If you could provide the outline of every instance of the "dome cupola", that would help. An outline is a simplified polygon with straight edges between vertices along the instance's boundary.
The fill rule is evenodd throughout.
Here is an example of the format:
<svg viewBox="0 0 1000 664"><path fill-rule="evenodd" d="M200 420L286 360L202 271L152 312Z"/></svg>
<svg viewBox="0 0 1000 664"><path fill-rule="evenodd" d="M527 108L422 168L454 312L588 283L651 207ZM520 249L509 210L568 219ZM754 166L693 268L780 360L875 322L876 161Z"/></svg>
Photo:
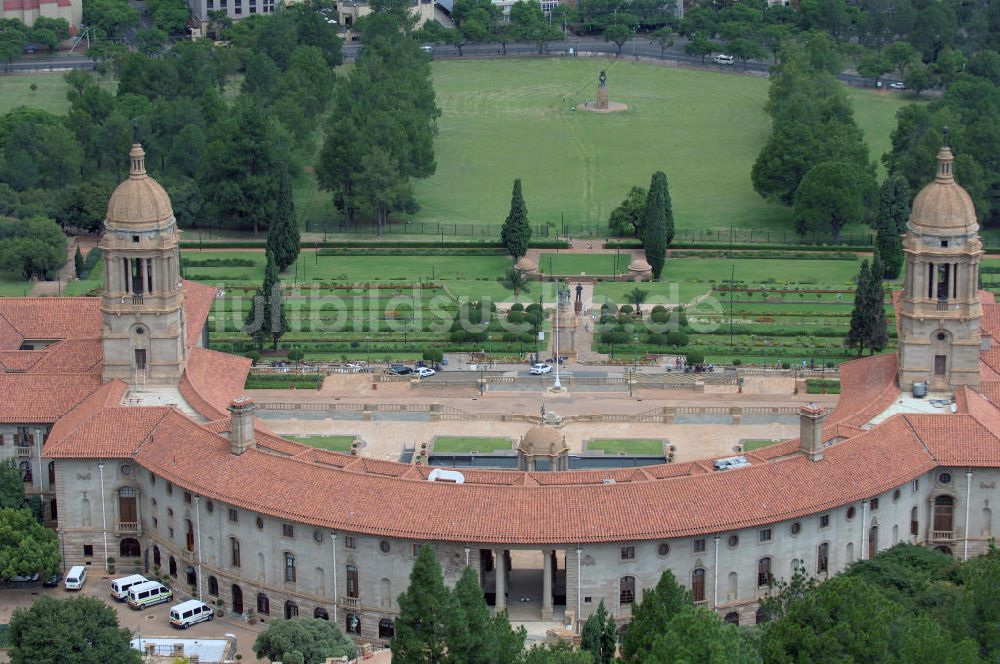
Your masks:
<svg viewBox="0 0 1000 664"><path fill-rule="evenodd" d="M955 180L953 170L954 157L949 146L945 143L940 149L937 155L937 171L935 179L921 190L914 199L908 226L909 230L918 234L938 236L961 236L975 234L979 228L974 206L971 197Z"/></svg>
<svg viewBox="0 0 1000 664"><path fill-rule="evenodd" d="M118 185L109 201L106 222L109 229L150 230L174 224L174 216L169 196L160 184L146 173L144 162L145 153L140 143L134 143L129 153L130 163L129 177Z"/></svg>

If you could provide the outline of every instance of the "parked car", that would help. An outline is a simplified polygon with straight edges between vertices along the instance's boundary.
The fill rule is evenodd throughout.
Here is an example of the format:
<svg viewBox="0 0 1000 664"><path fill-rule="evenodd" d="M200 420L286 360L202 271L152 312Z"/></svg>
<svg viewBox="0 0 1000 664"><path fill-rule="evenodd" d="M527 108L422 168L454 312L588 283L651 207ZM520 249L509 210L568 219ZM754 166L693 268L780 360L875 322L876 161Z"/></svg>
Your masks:
<svg viewBox="0 0 1000 664"><path fill-rule="evenodd" d="M186 629L192 625L200 622L214 620L214 610L207 604L197 600L189 600L171 607L169 614L171 626L182 629Z"/></svg>
<svg viewBox="0 0 1000 664"><path fill-rule="evenodd" d="M900 82L893 82L888 85L892 89L901 90L905 90L906 89L904 83Z"/></svg>
<svg viewBox="0 0 1000 664"><path fill-rule="evenodd" d="M530 366L529 373L532 375L540 375L550 373L552 370L552 365L543 363L538 363Z"/></svg>
<svg viewBox="0 0 1000 664"><path fill-rule="evenodd" d="M54 573L45 579L43 583L43 587L58 587L59 583L63 580L63 575L60 573Z"/></svg>
<svg viewBox="0 0 1000 664"><path fill-rule="evenodd" d="M404 365L393 364L389 366L388 373L395 375L407 375L413 373L413 369Z"/></svg>
<svg viewBox="0 0 1000 664"><path fill-rule="evenodd" d="M9 580L8 584L15 587L20 586L27 586L36 584L40 580L40 575L37 573L22 575L16 575Z"/></svg>
<svg viewBox="0 0 1000 664"><path fill-rule="evenodd" d="M416 374L421 378L429 377L435 375L436 371L433 369L426 367L420 367L416 370Z"/></svg>
<svg viewBox="0 0 1000 664"><path fill-rule="evenodd" d="M352 362L344 365L344 370L349 373L356 373L365 372L367 368L364 362Z"/></svg>

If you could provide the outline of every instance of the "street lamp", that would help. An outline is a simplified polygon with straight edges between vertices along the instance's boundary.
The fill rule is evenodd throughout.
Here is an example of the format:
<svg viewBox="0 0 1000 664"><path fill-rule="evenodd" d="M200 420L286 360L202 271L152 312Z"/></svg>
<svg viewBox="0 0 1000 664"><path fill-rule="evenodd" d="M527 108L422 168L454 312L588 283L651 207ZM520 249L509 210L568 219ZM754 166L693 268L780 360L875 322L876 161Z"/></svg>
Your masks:
<svg viewBox="0 0 1000 664"><path fill-rule="evenodd" d="M367 344L367 364L370 365L371 363L371 336L367 336L366 338Z"/></svg>

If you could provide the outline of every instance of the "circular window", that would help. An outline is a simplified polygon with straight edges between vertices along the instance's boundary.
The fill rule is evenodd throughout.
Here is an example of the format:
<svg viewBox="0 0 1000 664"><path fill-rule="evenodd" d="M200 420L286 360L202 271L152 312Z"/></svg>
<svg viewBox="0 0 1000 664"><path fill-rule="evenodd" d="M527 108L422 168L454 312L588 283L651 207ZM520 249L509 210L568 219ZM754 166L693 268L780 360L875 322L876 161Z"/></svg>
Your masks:
<svg viewBox="0 0 1000 664"><path fill-rule="evenodd" d="M942 341L946 340L946 334L942 332L943 333L938 333L936 336L937 340Z"/></svg>
<svg viewBox="0 0 1000 664"><path fill-rule="evenodd" d="M130 476L132 473L132 469L131 465L127 464L123 464L120 469L122 475L126 476Z"/></svg>
<svg viewBox="0 0 1000 664"><path fill-rule="evenodd" d="M324 535L323 532L317 529L318 530L314 530L313 536L314 540L318 543L322 543L324 539Z"/></svg>
<svg viewBox="0 0 1000 664"><path fill-rule="evenodd" d="M657 553L661 556L665 556L669 554L670 549L669 544L664 542L659 544L657 548Z"/></svg>
<svg viewBox="0 0 1000 664"><path fill-rule="evenodd" d="M790 530L792 535L798 535L801 529L801 525L800 522L794 522L791 526Z"/></svg>
<svg viewBox="0 0 1000 664"><path fill-rule="evenodd" d="M846 519L851 520L855 517L856 511L855 507L852 506L847 509L846 514Z"/></svg>
<svg viewBox="0 0 1000 664"><path fill-rule="evenodd" d="M379 547L381 552L385 553L389 553L391 547L390 546L390 542L384 540L380 542Z"/></svg>
<svg viewBox="0 0 1000 664"><path fill-rule="evenodd" d="M727 541L729 547L733 548L737 546L739 542L739 537L736 535L730 535Z"/></svg>
<svg viewBox="0 0 1000 664"><path fill-rule="evenodd" d="M945 472L938 475L938 481L942 484L949 484L952 480L950 473Z"/></svg>
<svg viewBox="0 0 1000 664"><path fill-rule="evenodd" d="M214 511L214 504L210 499L206 504L206 508L209 513L215 512Z"/></svg>
<svg viewBox="0 0 1000 664"><path fill-rule="evenodd" d="M144 328L140 327L135 329L135 331L137 335L143 335L145 332Z"/></svg>
<svg viewBox="0 0 1000 664"><path fill-rule="evenodd" d="M894 502L898 501L901 495L900 489L896 489L893 494L893 500Z"/></svg>
<svg viewBox="0 0 1000 664"><path fill-rule="evenodd" d="M264 525L264 521L262 517L258 516L256 519L256 525L258 529L263 529Z"/></svg>

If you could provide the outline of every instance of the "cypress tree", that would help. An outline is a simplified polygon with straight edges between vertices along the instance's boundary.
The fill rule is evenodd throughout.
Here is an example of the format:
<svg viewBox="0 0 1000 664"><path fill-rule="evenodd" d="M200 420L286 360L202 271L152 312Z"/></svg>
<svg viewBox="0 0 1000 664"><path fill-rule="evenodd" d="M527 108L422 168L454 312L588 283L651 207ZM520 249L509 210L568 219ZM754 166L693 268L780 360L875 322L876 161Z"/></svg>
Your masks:
<svg viewBox="0 0 1000 664"><path fill-rule="evenodd" d="M532 233L522 192L521 180L519 178L514 180L510 210L501 230L501 242L515 262L526 254Z"/></svg>
<svg viewBox="0 0 1000 664"><path fill-rule="evenodd" d="M867 294L868 302L867 308L870 313L871 319L867 344L871 354L885 349L888 344L887 320L885 315L883 282L882 275L886 271L877 255L873 262L871 272L869 276L869 285Z"/></svg>
<svg viewBox="0 0 1000 664"><path fill-rule="evenodd" d="M872 274L868 261L864 259L858 273L854 303L851 318L850 328L845 339L845 346L857 349L859 357L862 354L869 341L874 337L873 332L876 314L871 308L871 294Z"/></svg>
<svg viewBox="0 0 1000 664"><path fill-rule="evenodd" d="M77 244L75 253L74 258L74 269L75 275L77 279L83 278L82 272L84 267L84 260L79 244Z"/></svg>
<svg viewBox="0 0 1000 664"><path fill-rule="evenodd" d="M283 271L297 259L300 251L300 234L297 222L290 176L287 168L282 168L274 218L269 226L267 240L267 250L269 254L273 255L279 272Z"/></svg>
<svg viewBox="0 0 1000 664"><path fill-rule="evenodd" d="M901 236L905 233L909 214L909 205L911 192L906 179L898 175L891 175L884 181L879 190L879 206L875 226L877 232L875 256L883 265L883 278L894 279L899 277L904 261Z"/></svg>
<svg viewBox="0 0 1000 664"><path fill-rule="evenodd" d="M665 252L673 236L673 229L672 210L668 224L669 197L667 191L667 182L665 173L658 171L652 175L643 217L643 245L647 262L651 265L654 280L659 279L665 262Z"/></svg>
<svg viewBox="0 0 1000 664"><path fill-rule="evenodd" d="M622 640L622 661L631 664L639 664L645 660L658 636L662 634L663 628L683 607L693 605L691 593L678 584L670 570L665 570L661 576L655 588L645 590L641 600L633 606L631 623Z"/></svg>
<svg viewBox="0 0 1000 664"><path fill-rule="evenodd" d="M264 280L260 289L256 291L250 309L245 320L244 331L256 342L258 352L262 351L265 341L271 341L274 350L278 350L276 345L287 329L287 321L283 306L283 298L281 290L281 284L274 258L271 253L267 253L267 263Z"/></svg>
<svg viewBox="0 0 1000 664"><path fill-rule="evenodd" d="M449 592L444 583L441 569L433 549L428 544L421 548L411 572L409 588L398 599L400 611L395 623L395 633L391 641L392 661L397 664L420 664L445 661L448 648L449 624L458 612L449 597Z"/></svg>

